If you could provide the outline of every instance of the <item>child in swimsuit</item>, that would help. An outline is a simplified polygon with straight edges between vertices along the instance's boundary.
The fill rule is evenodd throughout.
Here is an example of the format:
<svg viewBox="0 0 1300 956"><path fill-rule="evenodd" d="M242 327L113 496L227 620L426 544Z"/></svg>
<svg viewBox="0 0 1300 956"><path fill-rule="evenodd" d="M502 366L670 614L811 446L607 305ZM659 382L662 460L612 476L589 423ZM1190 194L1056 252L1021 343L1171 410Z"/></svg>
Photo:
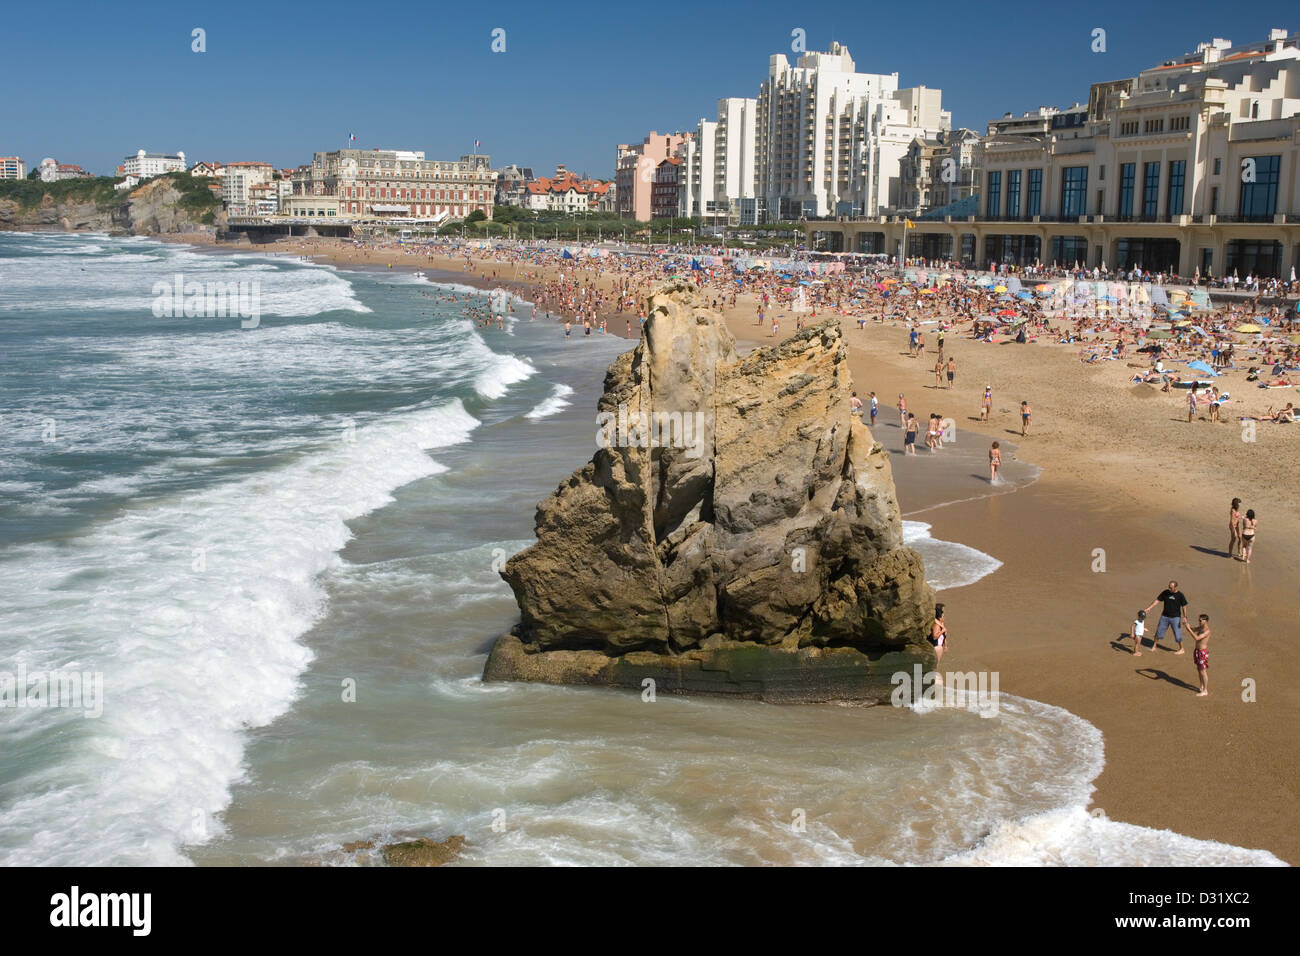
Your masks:
<svg viewBox="0 0 1300 956"><path fill-rule="evenodd" d="M1001 461L1000 445L998 441L994 441L989 452L990 476L990 482L993 483L997 481L998 471L1000 467Z"/></svg>

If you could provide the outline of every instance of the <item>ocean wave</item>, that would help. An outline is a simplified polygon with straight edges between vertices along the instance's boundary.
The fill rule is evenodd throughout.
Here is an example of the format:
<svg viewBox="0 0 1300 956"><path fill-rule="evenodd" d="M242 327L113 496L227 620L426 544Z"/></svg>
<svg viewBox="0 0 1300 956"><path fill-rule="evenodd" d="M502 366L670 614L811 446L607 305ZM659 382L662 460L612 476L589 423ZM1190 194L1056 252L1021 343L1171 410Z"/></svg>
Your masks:
<svg viewBox="0 0 1300 956"><path fill-rule="evenodd" d="M531 364L512 355L498 355L498 360L490 367L481 372L475 379L474 388L483 398L496 399L505 395L511 385L524 380L534 374L536 370ZM480 341L476 338L472 341Z"/></svg>
<svg viewBox="0 0 1300 956"><path fill-rule="evenodd" d="M547 398L523 416L531 420L539 420L555 414L571 404L566 398L574 393L574 389L564 383L558 383Z"/></svg>
<svg viewBox="0 0 1300 956"><path fill-rule="evenodd" d="M71 666L104 673L104 714L93 720L67 710L12 710L3 733L49 738L46 747L7 748L12 785L0 810L0 854L10 865L182 865L181 845L204 842L221 829L215 818L229 801L231 784L242 776L244 729L267 724L285 712L299 692L299 679L313 655L298 639L324 614L326 596L319 576L339 563L338 553L351 537L347 522L391 502L394 489L441 470L427 450L465 441L478 423L457 401L391 416L356 430L354 439L308 455L295 463L174 499L154 502L61 545L37 544L12 548L0 565L0 653L9 670L19 660L31 671Z"/></svg>

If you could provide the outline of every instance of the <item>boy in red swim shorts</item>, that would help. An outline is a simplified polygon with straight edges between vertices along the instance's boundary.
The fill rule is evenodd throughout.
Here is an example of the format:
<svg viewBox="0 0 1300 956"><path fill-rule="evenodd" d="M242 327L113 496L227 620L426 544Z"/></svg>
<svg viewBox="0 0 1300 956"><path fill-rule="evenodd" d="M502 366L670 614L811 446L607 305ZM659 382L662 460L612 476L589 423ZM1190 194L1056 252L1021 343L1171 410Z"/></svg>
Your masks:
<svg viewBox="0 0 1300 956"><path fill-rule="evenodd" d="M1201 697L1208 697L1208 641L1211 635L1208 615L1200 614L1198 618L1198 624L1189 628L1191 633L1195 640L1193 659L1197 669L1200 686L1200 690L1196 696Z"/></svg>

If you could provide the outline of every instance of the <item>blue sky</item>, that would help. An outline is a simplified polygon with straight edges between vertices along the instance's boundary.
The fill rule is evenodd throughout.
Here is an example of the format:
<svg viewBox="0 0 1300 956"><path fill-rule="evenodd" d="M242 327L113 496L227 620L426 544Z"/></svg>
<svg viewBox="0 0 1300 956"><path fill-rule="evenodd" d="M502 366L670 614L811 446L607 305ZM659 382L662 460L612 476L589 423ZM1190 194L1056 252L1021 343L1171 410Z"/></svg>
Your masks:
<svg viewBox="0 0 1300 956"><path fill-rule="evenodd" d="M809 49L825 49L834 38L847 45L862 72L900 73L900 84L939 87L955 125L977 129L1002 113L1087 100L1089 82L1126 77L1218 35L1242 43L1264 38L1270 26L1300 30L1300 13L1294 3L1182 2L1176 5L1003 3L645 3L470 4L337 2L238 4L130 3L69 0L52 6L23 1L9 4L0 19L5 51L5 88L0 94L0 155L20 155L32 166L46 155L108 175L128 152L185 150L188 160L265 160L281 168L309 162L313 151L343 147L350 132L361 146L424 149L430 158L458 158L479 138L496 165L517 161L545 174L558 162L593 175L612 175L615 143L641 140L649 130L692 129L700 117L714 118L719 96L756 96L771 53L790 53L792 29L804 29ZM192 53L191 30L205 29L207 52ZM1106 29L1106 53L1092 52L1092 30ZM505 53L491 52L492 30L505 29Z"/></svg>

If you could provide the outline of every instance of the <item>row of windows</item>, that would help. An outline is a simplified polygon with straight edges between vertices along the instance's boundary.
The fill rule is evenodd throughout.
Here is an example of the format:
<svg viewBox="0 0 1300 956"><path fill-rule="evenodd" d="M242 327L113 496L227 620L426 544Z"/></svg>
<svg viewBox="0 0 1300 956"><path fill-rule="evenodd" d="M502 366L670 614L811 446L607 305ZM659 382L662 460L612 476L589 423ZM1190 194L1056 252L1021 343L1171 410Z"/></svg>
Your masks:
<svg viewBox="0 0 1300 956"><path fill-rule="evenodd" d="M1006 213L1008 218L1029 217L1041 215L1042 178L1043 169L1029 169L1028 174L1028 184L1024 212L1020 211L1022 186L1022 170L1008 170L1007 206ZM990 171L988 175L988 184L986 202L986 217L991 218L1000 218L1002 214L1002 201L1001 192L1002 176L1000 171Z"/></svg>
<svg viewBox="0 0 1300 956"><path fill-rule="evenodd" d="M1156 134L1165 131L1165 118L1150 118L1141 123L1143 134ZM1186 131L1190 129L1190 115L1174 116L1169 119L1169 131ZM1119 128L1119 135L1124 136L1138 135L1139 127L1139 120L1120 121Z"/></svg>
<svg viewBox="0 0 1300 956"><path fill-rule="evenodd" d="M452 190L414 190L380 189L370 188L368 192L369 198L394 199L421 199L471 201L476 200L481 201L487 199L487 192L478 192L470 194L458 190L451 196ZM348 187L345 191L345 198L360 198L366 194L366 190L354 187Z"/></svg>
<svg viewBox="0 0 1300 956"><path fill-rule="evenodd" d="M1242 218L1259 220L1272 218L1277 210L1281 157L1274 155L1243 158L1243 181L1239 199L1238 215ZM1117 215L1122 218L1140 217L1152 219L1160 215L1162 164L1158 161L1143 162L1139 187L1137 163L1121 163ZM1005 216L1011 219L1041 215L1042 169L1030 169L1025 207L1021 210L1022 170L1008 170ZM1088 166L1076 166L1062 169L1060 214L1067 219L1087 215L1087 192ZM1164 179L1165 216L1186 215L1186 160L1175 160L1167 163ZM1002 218L1002 171L988 171L986 179L985 216L991 219ZM1218 214L1218 187L1213 187L1210 214ZM1099 190L1098 211L1103 213L1104 195ZM1098 179L1105 182L1105 166L1100 166ZM1221 160L1215 159L1215 173L1221 170Z"/></svg>

